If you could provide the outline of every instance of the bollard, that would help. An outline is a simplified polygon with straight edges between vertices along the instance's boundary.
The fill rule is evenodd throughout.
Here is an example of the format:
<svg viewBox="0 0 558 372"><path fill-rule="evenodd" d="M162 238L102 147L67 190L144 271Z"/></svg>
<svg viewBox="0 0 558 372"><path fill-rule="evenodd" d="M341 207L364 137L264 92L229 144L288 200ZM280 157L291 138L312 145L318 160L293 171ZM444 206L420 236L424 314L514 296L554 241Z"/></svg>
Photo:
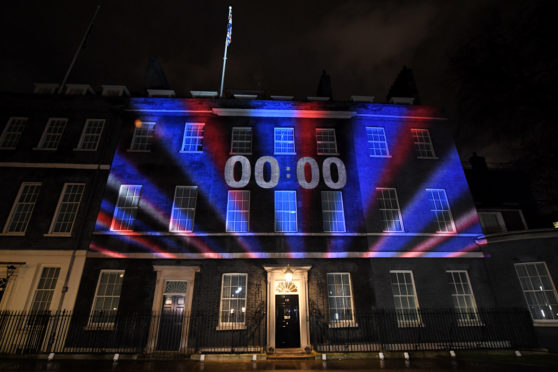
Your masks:
<svg viewBox="0 0 558 372"><path fill-rule="evenodd" d="M522 355L520 351L519 350L515 350L515 356L518 357L522 357Z"/></svg>
<svg viewBox="0 0 558 372"><path fill-rule="evenodd" d="M201 354L200 357L200 361L203 362L205 361L205 354Z"/></svg>
<svg viewBox="0 0 558 372"><path fill-rule="evenodd" d="M449 352L451 357L454 358L456 357L456 354L454 350L450 350Z"/></svg>
<svg viewBox="0 0 558 372"><path fill-rule="evenodd" d="M119 353L115 353L113 357L113 361L116 362L119 360Z"/></svg>
<svg viewBox="0 0 558 372"><path fill-rule="evenodd" d="M322 360L325 361L327 360L327 355L326 354L322 354Z"/></svg>
<svg viewBox="0 0 558 372"><path fill-rule="evenodd" d="M402 353L404 354L404 356L405 360L409 361L410 359L409 353L407 352Z"/></svg>
<svg viewBox="0 0 558 372"><path fill-rule="evenodd" d="M257 360L257 356L258 355L254 354L252 356L252 361L256 361Z"/></svg>
<svg viewBox="0 0 558 372"><path fill-rule="evenodd" d="M55 353L51 352L48 356L47 360L50 361L52 361L54 359Z"/></svg>
<svg viewBox="0 0 558 372"><path fill-rule="evenodd" d="M385 358L384 354L383 352L379 352L379 358L382 362Z"/></svg>

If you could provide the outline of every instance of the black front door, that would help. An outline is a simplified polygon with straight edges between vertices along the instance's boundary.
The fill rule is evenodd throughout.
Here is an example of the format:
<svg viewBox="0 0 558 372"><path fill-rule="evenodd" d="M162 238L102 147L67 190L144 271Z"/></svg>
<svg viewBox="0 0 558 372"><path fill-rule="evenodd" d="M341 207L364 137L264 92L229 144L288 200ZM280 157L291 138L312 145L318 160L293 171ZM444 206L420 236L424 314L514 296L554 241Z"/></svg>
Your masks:
<svg viewBox="0 0 558 372"><path fill-rule="evenodd" d="M300 328L298 299L298 295L276 295L276 348L296 348L300 347Z"/></svg>
<svg viewBox="0 0 558 372"><path fill-rule="evenodd" d="M165 294L163 297L163 305L160 318L157 348L159 350L178 350L180 346L184 310L185 296L183 295L175 295Z"/></svg>

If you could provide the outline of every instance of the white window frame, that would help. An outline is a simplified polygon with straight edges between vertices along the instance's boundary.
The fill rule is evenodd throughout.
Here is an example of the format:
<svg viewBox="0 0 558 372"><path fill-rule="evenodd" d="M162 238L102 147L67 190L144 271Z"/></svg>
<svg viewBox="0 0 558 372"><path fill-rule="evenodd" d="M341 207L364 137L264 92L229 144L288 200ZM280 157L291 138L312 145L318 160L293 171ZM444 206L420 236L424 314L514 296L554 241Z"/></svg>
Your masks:
<svg viewBox="0 0 558 372"><path fill-rule="evenodd" d="M355 321L355 310L353 292L351 274L348 272L334 272L326 274L326 283L328 294L328 308L329 328L359 327L358 326ZM351 319L344 320L334 319L331 318L331 313L330 298L337 298L340 297L344 299L348 297L349 298L349 302L351 314ZM347 296L344 292L339 296L330 295L329 286L330 286L330 276L332 277L335 275L340 275L347 276L348 280L349 295ZM334 287L337 283L331 283ZM346 308L341 310L347 310Z"/></svg>
<svg viewBox="0 0 558 372"><path fill-rule="evenodd" d="M44 129L40 140L35 150L51 151L55 151L57 150L64 132L67 125L68 119L66 118L49 118L46 125ZM61 129L60 133L49 133L49 131L53 125L58 123L63 123L62 129ZM45 143L48 136L52 136L56 138L55 142L55 147L45 147Z"/></svg>
<svg viewBox="0 0 558 372"><path fill-rule="evenodd" d="M456 232L456 228L453 216L451 211L451 207L445 189L433 189L429 188L431 189L426 189L430 206L430 210L434 218L438 228L437 227L436 233L446 234L447 233L451 234ZM433 192L435 192L439 195L444 195L445 200L444 200L447 205L447 210L438 208L437 207L438 202L433 199ZM440 218L440 213L445 214L447 213L447 217L450 219L447 221L442 225ZM431 204L434 200L434 210ZM437 200L442 201L441 198Z"/></svg>
<svg viewBox="0 0 558 372"><path fill-rule="evenodd" d="M169 223L169 232L192 232L194 228L197 203L198 190L198 186L192 186L176 185L175 190L171 212L171 217ZM189 198L193 198L193 207L189 207L185 208L176 206L177 202L177 194L179 191L179 189L191 190L189 192L194 194L187 197ZM189 216L191 213L191 228L181 229L181 224L174 223L176 215L179 211Z"/></svg>
<svg viewBox="0 0 558 372"><path fill-rule="evenodd" d="M390 158L391 156L390 154L384 127L366 127L366 132L368 147L368 152L370 157L383 158ZM379 134L370 133L376 130L381 130L381 136L384 138L375 139L374 136ZM385 154L377 154L377 151L381 151L385 151ZM380 146L383 148L380 150L378 147ZM378 146L373 145L378 144Z"/></svg>
<svg viewBox="0 0 558 372"><path fill-rule="evenodd" d="M231 135L231 144L230 155L252 155L252 147L253 131L252 127L233 127ZM241 151L243 146L247 146L250 151ZM248 136L248 140L244 138L244 136ZM241 149L235 149L235 147L241 147ZM249 135L245 134L249 132ZM243 138L237 138L241 136Z"/></svg>
<svg viewBox="0 0 558 372"><path fill-rule="evenodd" d="M114 325L114 321L98 322L94 321L95 315L95 309L97 301L99 297L99 288L101 283L101 279L103 274L118 273L120 274L119 278L122 278L122 282L120 284L120 291L116 297L115 295L102 297L110 297L114 298L118 297L118 307L114 310L107 310L110 312L114 312L114 317L118 313L118 309L120 305L120 301L122 292L123 281L124 281L125 270L102 269L99 274L96 288L91 306L91 308L87 326L91 327L112 328ZM107 315L107 319L109 318Z"/></svg>
<svg viewBox="0 0 558 372"><path fill-rule="evenodd" d="M334 128L315 128L317 155L339 155L337 145L336 132ZM321 152L320 150L320 145L325 146L327 151L323 151L323 147ZM327 150L328 145L333 145L333 150ZM333 136L333 140L327 139L328 136Z"/></svg>
<svg viewBox="0 0 558 372"><path fill-rule="evenodd" d="M250 232L250 190L229 190L227 200L226 223L226 231L229 232L237 233ZM241 229L237 230L236 227L238 222L237 220L230 218L235 215L239 214L242 216L246 215L246 220L239 223L246 222L246 229ZM245 201L247 205L245 209L239 209L243 207L241 205L240 208L237 202L239 200L244 204ZM241 199L237 199L234 195L240 195Z"/></svg>
<svg viewBox="0 0 558 372"><path fill-rule="evenodd" d="M324 232L329 232L333 233L340 232L346 232L345 216L344 211L343 195L341 191L332 191L329 190L325 191L321 191L322 221L322 223ZM336 229L332 227L339 225L343 225L341 229ZM334 218L329 220L326 216L333 216ZM340 205L340 209L336 208L338 207L337 203L338 201ZM338 215L342 217L342 219L337 219Z"/></svg>
<svg viewBox="0 0 558 372"><path fill-rule="evenodd" d="M417 159L437 159L436 153L435 153L429 130L424 128L412 128L411 131L415 148L417 155Z"/></svg>
<svg viewBox="0 0 558 372"><path fill-rule="evenodd" d="M398 196L396 188L392 188L376 187L376 196L379 210L381 215L383 226L383 232L405 232L405 228L403 222ZM396 216L399 223L402 229L395 229L394 219L388 218L390 214L393 218L395 212L397 212ZM390 207L394 207L391 204L395 201L396 208L388 208L387 201L389 200ZM388 193L389 199L385 198L386 193Z"/></svg>
<svg viewBox="0 0 558 372"><path fill-rule="evenodd" d="M448 276L450 288L452 289L451 296L457 316L458 325L463 326L477 326L480 324L480 320L474 292L471 284L469 275L467 270L447 270L446 273ZM459 298L466 298L470 300L471 308L461 306L460 303ZM464 281L457 283L455 280L456 273L459 277L459 279L464 279ZM461 290L459 290L458 285L461 285ZM466 285L469 288L465 288Z"/></svg>
<svg viewBox="0 0 558 372"><path fill-rule="evenodd" d="M554 319L536 319L533 315L533 307L537 306L539 311L543 311L543 316L545 316L544 311L540 310L541 305L545 306L558 308L558 294L553 280L545 261L535 261L533 262L527 262L515 263L514 266L519 283L528 309L535 326L548 326L546 325L558 326L558 313L554 315ZM544 269L544 274L549 284L548 288L543 288L539 285L539 290L530 289L526 289L523 284L522 279L523 278L531 278L531 276L521 277L518 271L518 267L523 266L527 272L527 266L534 266L540 283L544 285L544 281L540 279L542 277L538 267L537 266L541 264ZM527 293L537 294L543 292L541 296L534 295L532 296L538 300L543 296L546 301L546 304L537 303L533 304L530 303ZM551 298L548 297L552 295L554 298L553 303ZM534 288L534 286L530 279L529 280Z"/></svg>
<svg viewBox="0 0 558 372"><path fill-rule="evenodd" d="M141 123L141 125L135 125L133 134L128 151L131 152L150 152L153 144L153 140L155 133L157 122L153 121L146 121L136 120L135 123ZM150 126L150 129L145 129L144 127L145 125ZM146 134L141 133L142 130L146 130ZM146 141L142 141L143 138Z"/></svg>
<svg viewBox="0 0 558 372"><path fill-rule="evenodd" d="M274 155L296 155L296 140L295 136L294 127L274 127L274 135L273 139L274 143ZM281 139L277 140L278 132L282 131L289 131L292 136L292 140L285 140ZM287 142L288 144L292 143L292 152L280 150L278 150L278 144ZM287 146L290 147L290 145Z"/></svg>
<svg viewBox="0 0 558 372"><path fill-rule="evenodd" d="M4 128L0 137L0 149L5 150L11 150L16 149L19 142L27 125L28 121L28 117L10 117ZM12 146L6 146L5 142L10 135L15 137L15 144Z"/></svg>
<svg viewBox="0 0 558 372"><path fill-rule="evenodd" d="M189 122L185 123L181 148L180 153L203 153L204 144L205 128L205 123L199 122ZM187 139L191 139L189 146L193 144L196 149L185 149ZM187 128L195 128L195 135L191 135L187 133L193 132Z"/></svg>
<svg viewBox="0 0 558 372"><path fill-rule="evenodd" d="M38 182L23 182L20 187L12 205L12 207L9 215L4 226L3 235L23 236L26 234L26 230L32 217L33 211L36 204L42 183ZM29 210L27 219L23 231L13 232L15 231L8 231L9 227L12 223L12 220L15 216L18 206L22 203L26 203L31 205ZM20 200L22 196L23 191L26 186L38 186L37 191L35 198L32 204L28 202L21 202Z"/></svg>
<svg viewBox="0 0 558 372"><path fill-rule="evenodd" d="M90 118L86 120L78 144L78 146L73 150L78 151L97 151L104 128L106 121L105 119L98 119ZM90 123L101 123L100 129L99 133L87 133ZM86 137L91 138L96 138L95 142L95 146L92 148L84 148L85 141Z"/></svg>
<svg viewBox="0 0 558 372"><path fill-rule="evenodd" d="M61 266L40 266L40 274L38 275L37 282L35 283L33 295L29 304L29 312L35 313L46 312L50 310L60 275L61 271ZM38 302L39 293L49 293L50 295L46 308L34 309L34 308ZM43 278L43 273L44 275L45 271L50 269L58 270L55 278L51 277ZM39 288L40 286L44 286L45 282L42 280L54 280L54 284L46 288ZM45 301L40 301L43 303Z"/></svg>
<svg viewBox="0 0 558 372"><path fill-rule="evenodd" d="M58 203L50 226L48 235L57 236L64 236L68 237L71 236L77 215L78 215L79 210L85 189L86 185L85 183L65 183L59 197ZM68 204L76 205L75 210L73 213L73 217L71 217L71 223L69 232L59 232L53 231L56 225L62 209L62 205L70 205ZM69 202L64 200L68 188L73 186L82 186L81 192L78 201L73 201Z"/></svg>
<svg viewBox="0 0 558 372"><path fill-rule="evenodd" d="M296 191L292 190L275 190L274 195L274 222L275 232L298 232L298 227L297 198ZM292 194L294 193L294 199L295 207L294 211L288 210L277 209L277 194L287 193ZM294 214L295 226L294 230L289 229L289 230L278 229L278 212L284 212Z"/></svg>
<svg viewBox="0 0 558 372"><path fill-rule="evenodd" d="M110 231L120 231L124 232L128 231L133 231L133 229L137 215L137 211L138 211L141 198L142 185L125 184L120 186L118 194L118 198L115 207L111 224ZM130 187L139 188L137 197L138 199L136 206L127 207L123 207L119 206L122 197L123 197L123 192L122 190L126 187ZM133 212L133 220L128 229L116 229L117 217L117 212L124 209L128 209ZM122 226L122 222L118 223ZM127 195L124 196L125 198Z"/></svg>
<svg viewBox="0 0 558 372"><path fill-rule="evenodd" d="M248 289L248 273L223 273L221 283L220 301L219 312L219 322L217 330L246 329L246 316ZM222 318L223 309L224 301L237 300L233 297L224 297L225 281L225 276L244 276L246 285L244 289L244 306L240 306L244 311L244 320L240 322L224 322Z"/></svg>
<svg viewBox="0 0 558 372"><path fill-rule="evenodd" d="M392 294L394 302L394 307L396 314L398 326L399 328L422 327L423 325L417 293L415 284L414 279L413 271L409 270L390 270L390 282L392 289ZM400 282L394 283L392 274L409 274L410 278L410 283L408 283L405 278L405 283L400 283L406 285L411 284L413 292L412 295L405 295L401 294L401 287L399 286ZM412 297L416 305L414 309L412 308L404 309L406 308L397 308L396 297ZM409 319L403 319L409 316L401 312L405 311L414 312L416 315L417 320ZM398 284L399 294L393 293L393 288L394 284Z"/></svg>
<svg viewBox="0 0 558 372"><path fill-rule="evenodd" d="M479 217L479 221L482 229L485 234L495 234L508 232L501 212L497 211L477 211ZM484 221L482 217L484 216L488 216L489 215L493 215L496 219L497 224L501 231L495 232L485 232L486 227Z"/></svg>

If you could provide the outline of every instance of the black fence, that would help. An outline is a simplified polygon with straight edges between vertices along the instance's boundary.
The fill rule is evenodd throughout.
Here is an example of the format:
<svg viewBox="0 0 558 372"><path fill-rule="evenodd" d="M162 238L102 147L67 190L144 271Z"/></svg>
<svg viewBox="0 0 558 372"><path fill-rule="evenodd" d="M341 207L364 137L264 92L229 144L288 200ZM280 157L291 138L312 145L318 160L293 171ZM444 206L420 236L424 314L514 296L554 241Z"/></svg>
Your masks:
<svg viewBox="0 0 558 372"><path fill-rule="evenodd" d="M265 311L248 318L244 324L220 324L218 317L204 314L165 313L161 314L141 314L137 313L84 315L63 312L52 314L47 312L31 313L0 312L0 354L73 353L154 353L158 352L199 353L252 353L265 352L267 343L266 318ZM529 348L536 347L536 339L529 313L523 309L506 310L482 310L469 314L460 313L450 310L425 310L412 314L404 314L391 310L381 310L365 314L357 314L354 320L333 322L316 312L310 313L310 336L313 349L320 352L442 350L461 349Z"/></svg>
<svg viewBox="0 0 558 372"><path fill-rule="evenodd" d="M492 310L480 309L473 313L465 313L452 310L421 310L403 313L392 310L379 310L371 313L357 315L354 320L332 322L315 312L311 317L311 338L314 349L320 352L383 351L442 350L469 349L515 349L536 347L537 342L530 316L526 309Z"/></svg>

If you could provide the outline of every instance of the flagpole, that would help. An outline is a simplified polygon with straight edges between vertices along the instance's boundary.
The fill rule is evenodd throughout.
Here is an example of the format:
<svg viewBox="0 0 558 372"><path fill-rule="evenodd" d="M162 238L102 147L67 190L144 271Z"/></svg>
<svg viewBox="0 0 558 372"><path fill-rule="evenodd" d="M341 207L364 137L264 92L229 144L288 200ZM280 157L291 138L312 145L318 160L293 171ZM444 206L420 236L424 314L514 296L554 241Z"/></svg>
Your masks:
<svg viewBox="0 0 558 372"><path fill-rule="evenodd" d="M92 27L97 14L101 6L97 5L95 12L91 19L87 28L75 53L69 67L68 68L61 84L58 90L58 94L61 94L73 67L84 44L87 38Z"/></svg>
<svg viewBox="0 0 558 372"><path fill-rule="evenodd" d="M229 13L227 29L227 34L225 42L224 55L223 60L223 64L220 89L219 96L220 97L224 96L223 95L223 89L224 81L227 56L228 45L230 44L230 40L232 29L232 6L229 6Z"/></svg>

